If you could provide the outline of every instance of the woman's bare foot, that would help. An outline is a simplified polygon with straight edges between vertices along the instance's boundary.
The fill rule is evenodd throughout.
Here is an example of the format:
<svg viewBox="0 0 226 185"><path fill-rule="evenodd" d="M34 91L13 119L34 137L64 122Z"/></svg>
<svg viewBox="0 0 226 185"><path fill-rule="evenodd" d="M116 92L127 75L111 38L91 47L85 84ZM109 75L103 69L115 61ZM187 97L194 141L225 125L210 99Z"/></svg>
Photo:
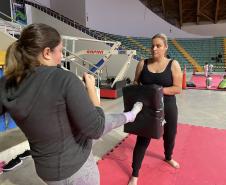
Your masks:
<svg viewBox="0 0 226 185"><path fill-rule="evenodd" d="M174 168L179 169L180 167L179 163L172 159L170 160L165 160L166 162Z"/></svg>
<svg viewBox="0 0 226 185"><path fill-rule="evenodd" d="M137 185L138 178L137 177L133 177L133 175L130 179L130 180L128 184L129 185Z"/></svg>

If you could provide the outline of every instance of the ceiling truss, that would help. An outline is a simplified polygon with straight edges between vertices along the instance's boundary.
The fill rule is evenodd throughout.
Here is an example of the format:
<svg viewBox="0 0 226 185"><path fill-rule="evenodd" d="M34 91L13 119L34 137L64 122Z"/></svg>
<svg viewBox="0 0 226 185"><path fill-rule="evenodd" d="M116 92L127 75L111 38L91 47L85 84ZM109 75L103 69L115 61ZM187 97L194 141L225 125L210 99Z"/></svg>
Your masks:
<svg viewBox="0 0 226 185"><path fill-rule="evenodd" d="M198 24L211 23L215 24L219 22L219 21L226 20L226 0L139 0L155 13L166 20L167 21L179 27L180 27L187 23L193 23Z"/></svg>

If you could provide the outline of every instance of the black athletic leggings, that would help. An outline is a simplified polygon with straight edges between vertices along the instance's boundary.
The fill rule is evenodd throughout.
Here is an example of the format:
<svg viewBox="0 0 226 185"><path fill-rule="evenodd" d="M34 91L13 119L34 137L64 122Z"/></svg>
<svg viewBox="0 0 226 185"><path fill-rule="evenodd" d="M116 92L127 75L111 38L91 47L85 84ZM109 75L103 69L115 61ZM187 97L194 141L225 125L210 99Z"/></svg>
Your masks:
<svg viewBox="0 0 226 185"><path fill-rule="evenodd" d="M166 123L164 126L164 131L163 138L164 142L165 158L167 160L171 160L172 152L173 154L173 149L175 144L175 140L177 129L177 124L178 112L177 108L176 101L175 99L171 99L170 101L165 101L164 103L165 119ZM142 162L147 148L149 144L151 139L139 136L137 136L137 138L135 146L133 153L133 157L132 168L133 169L132 176L137 177L138 177Z"/></svg>

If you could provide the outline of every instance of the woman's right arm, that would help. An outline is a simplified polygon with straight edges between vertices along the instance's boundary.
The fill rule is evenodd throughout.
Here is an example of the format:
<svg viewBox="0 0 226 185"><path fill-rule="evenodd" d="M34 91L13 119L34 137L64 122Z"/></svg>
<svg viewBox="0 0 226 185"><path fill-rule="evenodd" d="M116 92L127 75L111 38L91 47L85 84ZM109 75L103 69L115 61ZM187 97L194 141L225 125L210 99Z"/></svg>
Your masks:
<svg viewBox="0 0 226 185"><path fill-rule="evenodd" d="M84 79L87 91L90 99L94 106L100 107L100 102L98 96L97 98L97 93L95 85L95 78L91 75L87 73L84 73L83 79Z"/></svg>
<svg viewBox="0 0 226 185"><path fill-rule="evenodd" d="M73 126L77 131L91 139L97 139L102 136L103 130L104 132L105 122L105 116L103 110L99 106L99 104L95 98L93 90L89 91L89 92L94 99L91 102L91 100L84 85L82 83L74 74L70 74L69 76L68 74L68 82L66 86L65 93L66 105L67 109L67 113L70 121Z"/></svg>
<svg viewBox="0 0 226 185"><path fill-rule="evenodd" d="M140 77L143 67L144 64L144 60L141 60L137 65L136 69L135 76L133 84L135 85L139 85L140 83Z"/></svg>

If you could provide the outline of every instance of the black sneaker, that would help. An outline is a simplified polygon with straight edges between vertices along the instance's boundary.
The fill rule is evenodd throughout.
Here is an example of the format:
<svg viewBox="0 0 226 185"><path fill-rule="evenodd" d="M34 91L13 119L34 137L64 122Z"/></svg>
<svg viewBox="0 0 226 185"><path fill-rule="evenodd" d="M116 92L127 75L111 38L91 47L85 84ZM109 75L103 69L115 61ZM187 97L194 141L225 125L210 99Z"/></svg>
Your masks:
<svg viewBox="0 0 226 185"><path fill-rule="evenodd" d="M19 159L23 160L24 159L29 158L27 157L31 157L31 155L30 150L27 150L23 153L16 156L20 158Z"/></svg>
<svg viewBox="0 0 226 185"><path fill-rule="evenodd" d="M4 172L9 171L10 171L21 165L23 163L21 159L17 156L15 159L13 159L7 163L7 164L3 166L3 171L6 171Z"/></svg>

